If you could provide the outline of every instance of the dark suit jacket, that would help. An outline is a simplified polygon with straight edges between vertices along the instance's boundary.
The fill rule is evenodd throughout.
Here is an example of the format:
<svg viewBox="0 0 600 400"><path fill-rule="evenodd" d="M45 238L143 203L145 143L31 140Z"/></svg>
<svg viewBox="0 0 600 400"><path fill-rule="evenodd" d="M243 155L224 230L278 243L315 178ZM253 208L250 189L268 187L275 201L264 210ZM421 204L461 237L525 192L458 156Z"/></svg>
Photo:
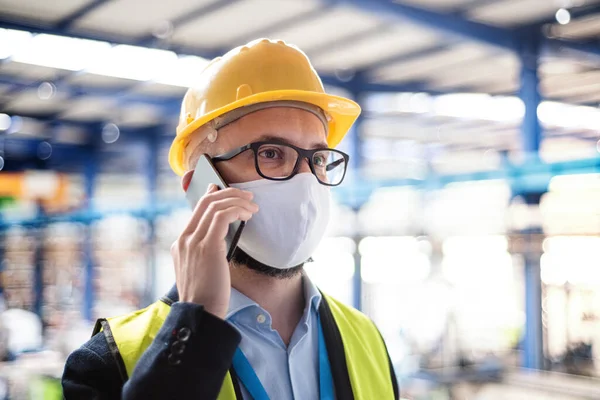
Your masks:
<svg viewBox="0 0 600 400"><path fill-rule="evenodd" d="M231 366L234 353L241 339L237 330L228 323L205 311L202 306L189 303L179 303L177 291L174 287L162 300L171 305L171 310L157 336L138 362L131 377L127 377L123 363L110 336L103 332L95 334L87 343L70 355L66 363L62 381L65 399L127 400L150 399L216 399L219 393L227 371L231 371L237 398L241 400L238 380ZM319 310L330 361L337 399L353 399L341 337L329 308L324 300ZM174 343L181 328L189 328L192 334L186 342L182 354L174 361L169 358ZM396 400L399 396L395 374L390 362L391 375Z"/></svg>

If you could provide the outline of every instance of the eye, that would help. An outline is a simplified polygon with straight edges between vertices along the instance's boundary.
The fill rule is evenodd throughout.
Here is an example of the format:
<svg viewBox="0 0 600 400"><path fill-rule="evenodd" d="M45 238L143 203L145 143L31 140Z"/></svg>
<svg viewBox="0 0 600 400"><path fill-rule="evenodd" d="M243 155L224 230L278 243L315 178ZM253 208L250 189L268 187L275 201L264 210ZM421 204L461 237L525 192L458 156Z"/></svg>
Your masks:
<svg viewBox="0 0 600 400"><path fill-rule="evenodd" d="M315 154L314 158L313 156L313 161L314 165L319 167L323 167L326 165L327 159L325 156L326 155L319 154Z"/></svg>
<svg viewBox="0 0 600 400"><path fill-rule="evenodd" d="M267 149L261 149L258 156L268 159L277 159L281 158L281 152L274 148L271 148Z"/></svg>

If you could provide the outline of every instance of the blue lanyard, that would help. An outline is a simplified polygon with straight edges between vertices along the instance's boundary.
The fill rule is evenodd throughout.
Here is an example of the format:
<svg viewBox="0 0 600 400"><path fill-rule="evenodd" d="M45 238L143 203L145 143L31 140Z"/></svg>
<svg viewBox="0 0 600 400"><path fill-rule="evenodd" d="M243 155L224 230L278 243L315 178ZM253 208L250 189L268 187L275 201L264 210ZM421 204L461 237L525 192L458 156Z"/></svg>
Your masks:
<svg viewBox="0 0 600 400"><path fill-rule="evenodd" d="M250 363L238 346L233 358L233 367L239 379L250 394L254 400L269 400L269 397L260 381ZM334 392L333 383L324 336L320 320L320 316L317 315L318 335L319 335L318 346L319 356L320 400L334 400Z"/></svg>

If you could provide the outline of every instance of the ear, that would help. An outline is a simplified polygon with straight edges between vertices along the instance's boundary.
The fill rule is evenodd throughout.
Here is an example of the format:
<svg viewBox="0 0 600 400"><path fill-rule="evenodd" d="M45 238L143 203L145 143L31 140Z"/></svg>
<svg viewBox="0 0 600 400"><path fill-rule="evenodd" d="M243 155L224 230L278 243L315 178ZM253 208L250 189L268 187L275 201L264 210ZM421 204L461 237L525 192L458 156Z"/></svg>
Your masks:
<svg viewBox="0 0 600 400"><path fill-rule="evenodd" d="M187 190L190 184L194 171L195 170L189 170L185 172L185 173L181 178L181 182L184 192L187 192Z"/></svg>

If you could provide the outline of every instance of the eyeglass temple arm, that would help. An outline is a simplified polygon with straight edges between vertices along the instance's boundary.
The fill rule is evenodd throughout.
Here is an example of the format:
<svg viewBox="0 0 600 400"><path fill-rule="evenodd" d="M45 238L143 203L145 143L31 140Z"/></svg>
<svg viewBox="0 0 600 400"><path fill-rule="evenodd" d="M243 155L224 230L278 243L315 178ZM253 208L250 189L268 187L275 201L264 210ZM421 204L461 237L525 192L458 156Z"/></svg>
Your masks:
<svg viewBox="0 0 600 400"><path fill-rule="evenodd" d="M333 162L326 166L326 171L330 171L339 165L346 160L343 158L342 158L338 160Z"/></svg>
<svg viewBox="0 0 600 400"><path fill-rule="evenodd" d="M211 159L214 162L227 161L233 158L238 155L242 152L247 150L251 148L250 145L246 145L236 149L234 149L226 153L216 156Z"/></svg>

